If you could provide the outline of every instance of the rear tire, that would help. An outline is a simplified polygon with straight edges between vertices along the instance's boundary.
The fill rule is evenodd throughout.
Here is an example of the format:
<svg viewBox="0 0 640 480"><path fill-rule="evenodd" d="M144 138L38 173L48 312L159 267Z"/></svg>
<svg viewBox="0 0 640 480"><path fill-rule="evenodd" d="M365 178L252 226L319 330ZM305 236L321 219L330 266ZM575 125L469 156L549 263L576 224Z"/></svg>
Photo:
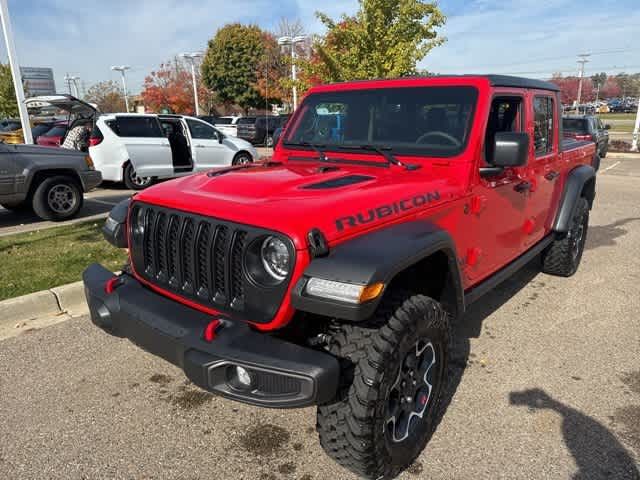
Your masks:
<svg viewBox="0 0 640 480"><path fill-rule="evenodd" d="M569 230L566 235L554 241L546 250L542 256L542 269L545 273L557 276L568 277L574 275L579 266L583 253L588 231L589 211L589 205L585 197L580 197L576 206Z"/></svg>
<svg viewBox="0 0 640 480"><path fill-rule="evenodd" d="M401 291L389 291L375 314L366 324L342 324L330 342L329 350L340 359L342 370L339 390L334 400L317 408L317 429L322 447L338 464L367 479L391 479L412 464L430 439L441 415L441 401L448 377L449 333L448 315L437 301L422 295L414 295Z"/></svg>
<svg viewBox="0 0 640 480"><path fill-rule="evenodd" d="M129 161L124 169L124 182L126 187L131 190L142 190L151 186L154 182L153 177L141 177L137 176L133 167Z"/></svg>
<svg viewBox="0 0 640 480"><path fill-rule="evenodd" d="M253 162L253 159L249 153L245 152L240 152L235 156L233 160L232 165L243 165L248 164Z"/></svg>
<svg viewBox="0 0 640 480"><path fill-rule="evenodd" d="M45 220L56 221L62 221L70 219L76 216L83 204L83 194L81 186L74 178L66 176L55 176L44 180L39 184L34 193L33 198L33 210L39 217Z"/></svg>

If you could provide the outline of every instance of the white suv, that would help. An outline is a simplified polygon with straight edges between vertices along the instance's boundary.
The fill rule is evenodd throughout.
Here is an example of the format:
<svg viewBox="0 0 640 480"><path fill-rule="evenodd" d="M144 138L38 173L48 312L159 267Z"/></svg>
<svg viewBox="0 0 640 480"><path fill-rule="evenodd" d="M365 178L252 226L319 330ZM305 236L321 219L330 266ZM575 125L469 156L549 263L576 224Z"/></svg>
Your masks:
<svg viewBox="0 0 640 480"><path fill-rule="evenodd" d="M171 178L217 167L247 163L258 160L259 156L255 148L247 141L225 135L208 123L192 117L176 115L134 114L108 114L99 117L91 134L89 152L97 170L101 171L103 180L124 182L128 188L138 190L148 187L157 178Z"/></svg>

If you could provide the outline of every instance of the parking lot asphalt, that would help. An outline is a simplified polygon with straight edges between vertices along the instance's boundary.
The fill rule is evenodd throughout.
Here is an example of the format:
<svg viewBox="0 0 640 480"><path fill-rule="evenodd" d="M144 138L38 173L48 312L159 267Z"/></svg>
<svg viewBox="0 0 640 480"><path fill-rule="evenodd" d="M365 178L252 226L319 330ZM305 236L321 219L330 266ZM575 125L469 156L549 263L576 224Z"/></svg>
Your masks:
<svg viewBox="0 0 640 480"><path fill-rule="evenodd" d="M586 249L579 273L569 279L546 276L532 264L477 303L455 328L456 344L448 409L427 449L401 479L640 479L640 166L636 160L607 159L602 166ZM188 383L179 370L121 340L107 336L82 317L0 341L0 479L169 479L348 480L356 478L325 457L316 438L314 409L268 410L246 406L206 394Z"/></svg>
<svg viewBox="0 0 640 480"><path fill-rule="evenodd" d="M108 184L84 194L84 206L78 216L71 220L63 222L56 222L44 221L31 212L13 212L0 207L0 236L32 231L87 221L105 218L108 213L117 203L126 198L130 197L133 192L117 185Z"/></svg>

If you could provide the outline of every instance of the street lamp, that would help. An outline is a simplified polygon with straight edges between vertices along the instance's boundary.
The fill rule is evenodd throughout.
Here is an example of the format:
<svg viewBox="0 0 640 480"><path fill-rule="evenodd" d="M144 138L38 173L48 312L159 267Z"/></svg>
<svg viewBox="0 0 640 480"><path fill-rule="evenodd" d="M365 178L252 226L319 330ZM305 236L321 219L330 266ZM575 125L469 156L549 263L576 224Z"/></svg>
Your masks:
<svg viewBox="0 0 640 480"><path fill-rule="evenodd" d="M293 37L289 36L283 36L278 38L278 44L281 46L290 46L291 48L292 69L293 91L293 109L295 110L297 107L297 85L296 87L297 73L295 60L296 58L296 50L295 48L296 44L304 42L307 36L301 35Z"/></svg>
<svg viewBox="0 0 640 480"><path fill-rule="evenodd" d="M73 84L75 91L75 95L78 99L79 97L79 89L77 84L76 82L81 78L78 76L70 76L67 74L64 78L64 79L67 83L68 88L71 95L74 95L74 93L71 86L73 82Z"/></svg>
<svg viewBox="0 0 640 480"><path fill-rule="evenodd" d="M129 107L127 90L126 83L125 75L125 71L130 69L132 67L125 65L121 65L123 66L112 66L111 69L113 71L119 71L121 74L123 86L125 102L126 112L129 113Z"/></svg>
<svg viewBox="0 0 640 480"><path fill-rule="evenodd" d="M191 65L192 76L194 95L195 106L195 110L196 116L200 116L199 104L196 75L195 69L196 59L204 57L202 52L194 52L192 53L182 53L180 56L185 59L188 60Z"/></svg>

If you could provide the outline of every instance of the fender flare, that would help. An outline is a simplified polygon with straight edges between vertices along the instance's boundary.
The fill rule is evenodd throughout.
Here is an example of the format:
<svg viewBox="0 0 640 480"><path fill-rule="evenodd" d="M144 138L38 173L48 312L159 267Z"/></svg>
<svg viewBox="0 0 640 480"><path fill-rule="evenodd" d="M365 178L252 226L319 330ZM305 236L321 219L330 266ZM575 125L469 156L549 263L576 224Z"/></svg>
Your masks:
<svg viewBox="0 0 640 480"><path fill-rule="evenodd" d="M553 226L553 231L557 233L567 233L569 229L578 200L582 195L583 190L587 182L593 181L593 188L588 189L584 196L586 197L591 209L595 196L595 185L596 171L593 166L582 165L572 169L566 180L559 207Z"/></svg>
<svg viewBox="0 0 640 480"><path fill-rule="evenodd" d="M385 292L373 300L360 304L349 304L339 301L309 296L305 294L306 284L311 277L360 285L368 285L380 282L384 284L386 289L394 277L420 261L435 253L443 253L447 256L450 281L454 289L452 301L456 316L464 312L464 292L454 244L449 234L444 230L429 222L417 220L387 227L373 233L367 233L338 245L326 256L313 259L294 287L292 294L292 304L296 310L353 321L361 321L371 317Z"/></svg>

